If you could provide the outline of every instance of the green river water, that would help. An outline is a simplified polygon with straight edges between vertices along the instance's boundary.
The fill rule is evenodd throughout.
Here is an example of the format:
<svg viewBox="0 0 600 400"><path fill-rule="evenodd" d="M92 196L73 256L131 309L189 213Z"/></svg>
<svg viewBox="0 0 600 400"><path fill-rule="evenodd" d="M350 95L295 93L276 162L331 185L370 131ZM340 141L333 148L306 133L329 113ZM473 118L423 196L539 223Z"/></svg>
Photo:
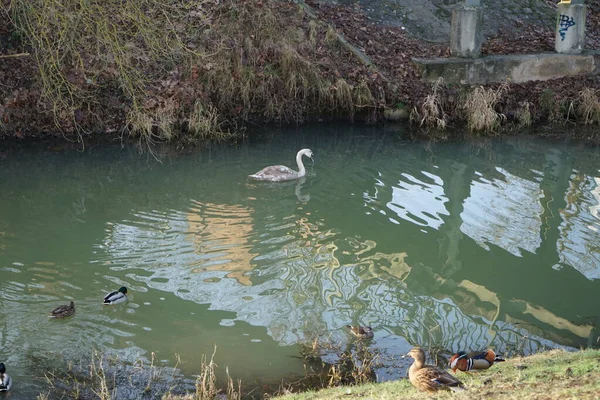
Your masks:
<svg viewBox="0 0 600 400"><path fill-rule="evenodd" d="M28 354L43 352L74 360L95 348L129 362L149 362L154 351L156 364L178 368L189 379L199 372L201 357L217 347L216 363L249 387L272 385L302 375L303 365L296 343L317 336L348 346L353 344L344 327L348 323L372 325L376 336L369 345L383 355L377 378L384 380L403 377L409 361L398 358L414 345L442 347L451 351L492 347L505 354L531 353L544 348L598 345L600 318L600 148L529 138L490 141L429 143L402 140L397 132L354 126L320 125L298 129L271 130L258 139L234 145L215 145L182 154L167 149L155 148L157 160L132 146L104 145L80 150L55 144L0 145L0 355L14 381L13 399L32 398L45 387ZM264 184L247 181L247 175L274 163L294 167L295 152L306 146L315 152L315 164L307 162L307 177L297 182ZM129 289L129 302L111 307L102 306L103 295L124 285ZM76 316L63 320L49 320L47 312L74 299Z"/></svg>

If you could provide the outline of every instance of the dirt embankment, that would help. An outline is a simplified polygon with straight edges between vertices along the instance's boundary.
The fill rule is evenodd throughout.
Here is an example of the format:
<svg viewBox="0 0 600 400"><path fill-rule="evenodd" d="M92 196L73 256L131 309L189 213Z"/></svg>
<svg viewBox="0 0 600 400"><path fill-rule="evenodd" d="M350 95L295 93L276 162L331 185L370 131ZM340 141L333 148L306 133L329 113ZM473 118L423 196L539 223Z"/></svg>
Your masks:
<svg viewBox="0 0 600 400"><path fill-rule="evenodd" d="M22 137L63 134L69 135L127 133L152 141L156 139L224 137L250 123L298 123L310 120L360 117L375 121L383 119L385 109L412 111L414 121L444 126L471 123L465 106L474 88L438 86L432 98L432 87L422 83L411 61L413 57L448 57L448 43L428 42L418 37L444 40L444 21L449 22L449 1L438 0L415 2L388 0L379 8L372 1L344 2L307 1L316 14L308 13L295 2L267 0L218 1L198 0L183 4L177 1L106 1L102 6L76 2L59 5L49 1L3 0L0 15L0 135ZM491 129L513 120L524 126L531 123L600 122L599 77L584 77L506 86L491 85L486 89L497 94L490 107L498 122ZM529 53L553 50L552 2L519 0L502 9L497 5L487 6L488 35L483 50L484 54ZM600 50L600 2L589 5L587 48ZM376 68L361 61L345 47L338 34L369 56Z"/></svg>
<svg viewBox="0 0 600 400"><path fill-rule="evenodd" d="M473 88L465 87L439 87L435 94L435 104L426 102L428 95L432 94L431 86L422 84L411 60L414 57L449 57L449 45L429 42L417 38L409 32L422 31L424 36L436 38L441 35L439 27L433 24L426 24L415 28L415 23L406 15L425 15L431 6L436 6L430 20L436 20L447 11L447 2L425 1L420 5L397 0L386 3L410 3L407 7L388 9L388 16L382 17L382 11L368 5L373 1L362 0L351 6L336 5L324 0L309 0L323 20L331 24L367 54L398 87L395 99L419 111L417 121L431 121L433 125L443 117L445 126L469 124L471 110L465 108ZM600 120L600 104L598 100L600 85L600 76L566 78L549 81L504 85L486 85L490 98L494 98L493 108L500 125L507 121L528 126L533 123L565 124L579 121L598 124ZM554 51L554 20L556 6L553 2L535 1L535 10L531 9L528 1L514 1L508 6L494 3L486 7L486 36L482 51L484 55L501 54L522 54ZM600 50L600 2L588 5L586 49ZM499 18L504 6L505 18ZM498 16L491 24L490 16ZM432 109L436 116L431 118Z"/></svg>

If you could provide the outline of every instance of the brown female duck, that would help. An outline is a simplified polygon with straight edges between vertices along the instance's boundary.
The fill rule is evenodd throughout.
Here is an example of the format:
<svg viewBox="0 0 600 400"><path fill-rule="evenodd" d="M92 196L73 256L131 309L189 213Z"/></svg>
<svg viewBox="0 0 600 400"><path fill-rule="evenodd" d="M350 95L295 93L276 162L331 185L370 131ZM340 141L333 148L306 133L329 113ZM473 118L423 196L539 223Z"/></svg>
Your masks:
<svg viewBox="0 0 600 400"><path fill-rule="evenodd" d="M75 313L75 308L74 303L72 300L69 305L62 305L56 308L49 313L48 316L52 318L63 318L71 316Z"/></svg>
<svg viewBox="0 0 600 400"><path fill-rule="evenodd" d="M353 335L359 338L364 339L370 339L374 337L373 329L369 326L357 326L347 325L346 327L348 328Z"/></svg>
<svg viewBox="0 0 600 400"><path fill-rule="evenodd" d="M454 391L465 390L462 382L448 372L436 366L425 364L425 352L419 347L411 349L407 356L412 357L414 361L409 370L409 381L417 388L431 393L440 390L452 390Z"/></svg>

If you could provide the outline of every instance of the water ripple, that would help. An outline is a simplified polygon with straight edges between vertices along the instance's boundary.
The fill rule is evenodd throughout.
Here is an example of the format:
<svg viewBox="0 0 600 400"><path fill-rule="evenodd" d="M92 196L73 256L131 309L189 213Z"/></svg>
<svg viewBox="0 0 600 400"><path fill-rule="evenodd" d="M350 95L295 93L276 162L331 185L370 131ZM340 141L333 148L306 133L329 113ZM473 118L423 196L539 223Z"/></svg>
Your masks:
<svg viewBox="0 0 600 400"><path fill-rule="evenodd" d="M516 256L521 256L521 249L534 253L541 243L540 231L542 223L540 217L543 210L541 203L543 194L538 184L515 176L500 168L496 168L505 178L488 181L481 178L473 182L470 189L470 195L464 205L464 210L461 214L462 222L461 231L472 238L481 246L489 250L488 243L494 244Z"/></svg>

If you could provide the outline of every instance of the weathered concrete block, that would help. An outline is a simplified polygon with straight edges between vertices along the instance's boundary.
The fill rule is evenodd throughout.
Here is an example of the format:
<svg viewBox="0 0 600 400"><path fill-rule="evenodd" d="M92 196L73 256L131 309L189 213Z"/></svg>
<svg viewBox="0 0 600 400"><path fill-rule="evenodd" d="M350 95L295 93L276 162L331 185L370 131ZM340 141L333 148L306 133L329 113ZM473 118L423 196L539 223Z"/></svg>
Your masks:
<svg viewBox="0 0 600 400"><path fill-rule="evenodd" d="M480 56L483 39L483 11L482 7L472 6L462 4L455 7L452 12L450 42L450 51L453 56L458 57L475 58Z"/></svg>
<svg viewBox="0 0 600 400"><path fill-rule="evenodd" d="M473 84L481 84L505 82L516 83L531 81L540 81L561 78L566 76L587 75L595 75L600 74L600 50L576 55L571 55L551 53L528 55L502 55L492 56L476 59L452 58L420 59L413 59L424 81L433 82L441 76L446 83Z"/></svg>
<svg viewBox="0 0 600 400"><path fill-rule="evenodd" d="M574 54L578 54L583 51L585 39L585 29L587 9L586 5L582 4L559 4L557 6L557 17L555 41L555 49L557 53Z"/></svg>

